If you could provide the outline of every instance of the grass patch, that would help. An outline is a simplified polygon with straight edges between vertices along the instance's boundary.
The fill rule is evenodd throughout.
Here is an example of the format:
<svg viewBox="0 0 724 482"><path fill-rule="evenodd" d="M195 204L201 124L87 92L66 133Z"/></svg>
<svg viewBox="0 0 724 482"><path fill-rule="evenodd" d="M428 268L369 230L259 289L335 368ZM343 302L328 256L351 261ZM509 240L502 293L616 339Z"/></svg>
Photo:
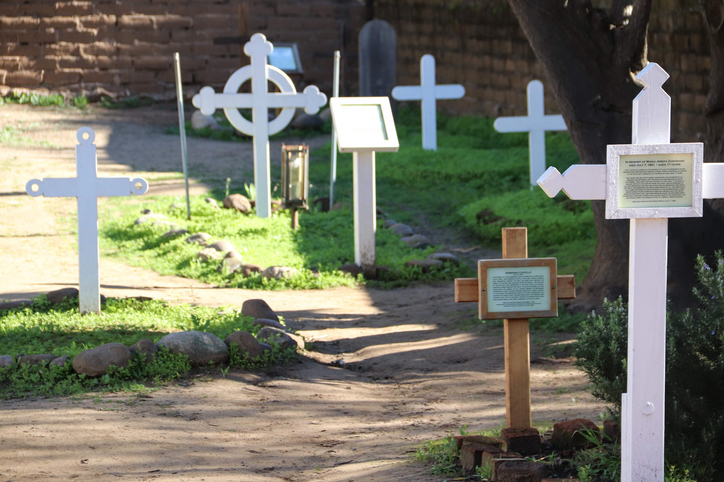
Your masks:
<svg viewBox="0 0 724 482"><path fill-rule="evenodd" d="M223 339L231 333L241 330L256 334L261 327L252 323L252 318L242 316L238 308L213 308L184 305L170 305L156 300L140 302L134 299L108 299L101 315L91 314L80 316L77 298L67 299L59 306L53 305L42 296L36 299L31 306L14 310L0 310L0 354L20 355L49 353L58 356L68 355L71 359L83 350L114 342L130 345L142 339L150 339L156 342L169 333L194 330L211 333ZM117 369L99 378L91 378L75 373L69 363L62 367L45 367L24 365L0 368L0 397L4 398L42 394L47 395L64 395L96 390L142 389L142 382L163 383L182 376L191 369L188 360L185 356L162 351L156 361L148 363L135 359L126 369ZM261 358L253 361L241 357L238 352L232 350L230 366L247 368L282 363L294 356L294 352L274 347Z"/></svg>
<svg viewBox="0 0 724 482"><path fill-rule="evenodd" d="M85 96L79 95L74 97L67 101L62 95L56 94L42 95L34 92L26 93L16 93L14 92L4 97L0 97L0 105L9 104L26 104L34 106L44 106L71 107L81 109L85 109L88 104L88 100Z"/></svg>

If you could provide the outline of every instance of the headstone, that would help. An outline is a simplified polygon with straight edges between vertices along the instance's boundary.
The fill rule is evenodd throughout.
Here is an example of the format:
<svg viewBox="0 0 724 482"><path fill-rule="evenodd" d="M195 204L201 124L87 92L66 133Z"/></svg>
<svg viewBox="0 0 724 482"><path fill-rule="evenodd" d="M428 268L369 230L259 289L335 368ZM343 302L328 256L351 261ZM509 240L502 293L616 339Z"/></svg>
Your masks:
<svg viewBox="0 0 724 482"><path fill-rule="evenodd" d="M529 132L530 179L531 187L536 186L536 182L546 169L545 136L545 131L563 131L567 129L564 119L561 115L545 115L544 104L543 83L537 80L532 80L527 86L528 116L520 117L500 117L495 120L494 127L498 132Z"/></svg>
<svg viewBox="0 0 724 482"><path fill-rule="evenodd" d="M703 163L703 147L702 143L670 144L670 98L661 87L669 76L658 64L650 63L635 77L645 88L633 101L632 145L608 145L607 165L573 165L562 175L551 166L537 182L551 198L562 190L572 199L606 200L606 219L630 218L630 232L627 391L622 397L622 481L664 481L664 423L666 332L667 246L668 217L702 217L703 198L724 198L724 163Z"/></svg>
<svg viewBox="0 0 724 482"><path fill-rule="evenodd" d="M436 99L460 99L466 94L463 86L458 84L436 85L435 60L432 55L426 54L421 58L420 67L421 84L417 86L396 86L391 93L392 97L397 100L421 100L422 130L422 145L424 150L437 150Z"/></svg>
<svg viewBox="0 0 724 482"><path fill-rule="evenodd" d="M359 48L359 93L360 97L379 96L390 96L393 88L397 85L397 54L396 34L392 26L384 20L375 19L366 23L361 30L358 38Z"/></svg>
<svg viewBox="0 0 724 482"><path fill-rule="evenodd" d="M124 196L144 194L148 189L148 183L142 178L107 177L99 178L97 174L97 161L94 131L88 127L82 127L77 132L76 136L79 143L76 147L77 178L59 178L31 179L26 185L26 192L33 197L41 196L50 197L77 197L79 267L79 304L81 313L100 313L99 247L98 240L98 215L97 198L103 196Z"/></svg>
<svg viewBox="0 0 724 482"><path fill-rule="evenodd" d="M271 199L269 155L269 137L283 130L293 118L296 108L303 107L308 114L315 114L327 102L326 95L320 92L316 86L307 86L302 93L297 93L292 80L280 69L267 64L267 60L273 49L272 43L267 41L263 34L257 32L244 47L245 54L251 58L251 64L234 72L225 85L223 92L218 94L210 87L204 87L192 100L194 106L200 109L203 114L210 115L218 108L223 108L229 122L239 131L253 137L254 169L256 192L256 208L258 217L267 218L271 215ZM281 114L269 123L268 114L269 108L281 108ZM239 89L247 80L251 80L251 93L238 93ZM252 122L245 119L238 109L252 109ZM268 82L275 84L281 93L269 93Z"/></svg>

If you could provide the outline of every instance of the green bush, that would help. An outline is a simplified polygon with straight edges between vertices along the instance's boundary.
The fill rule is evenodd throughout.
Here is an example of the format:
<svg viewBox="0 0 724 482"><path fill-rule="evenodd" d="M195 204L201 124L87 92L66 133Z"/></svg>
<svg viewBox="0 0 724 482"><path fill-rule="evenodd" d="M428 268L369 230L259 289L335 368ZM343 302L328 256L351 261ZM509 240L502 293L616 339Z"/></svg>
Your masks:
<svg viewBox="0 0 724 482"><path fill-rule="evenodd" d="M719 480L724 474L724 459L720 455L724 445L724 386L721 382L724 378L724 256L717 252L715 271L699 256L697 267L699 286L693 290L699 302L698 308L679 314L667 313L666 413L665 438L667 463L682 467L690 467L693 476L702 480ZM620 414L621 394L626 388L627 324L627 308L620 299L613 302L605 302L602 315L592 314L582 325L574 355L578 358L577 365L590 377L593 395L609 404L614 414Z"/></svg>

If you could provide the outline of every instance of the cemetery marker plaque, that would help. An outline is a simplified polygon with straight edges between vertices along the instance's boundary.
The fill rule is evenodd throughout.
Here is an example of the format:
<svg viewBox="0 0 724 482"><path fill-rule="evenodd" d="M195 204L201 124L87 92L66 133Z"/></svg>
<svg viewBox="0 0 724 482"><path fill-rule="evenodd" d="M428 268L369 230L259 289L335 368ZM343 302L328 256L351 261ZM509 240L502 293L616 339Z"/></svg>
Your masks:
<svg viewBox="0 0 724 482"><path fill-rule="evenodd" d="M436 85L435 60L432 55L427 54L422 56L420 63L421 86L398 86L392 89L392 97L397 100L407 101L412 100L421 100L422 129L422 145L424 150L437 150L436 99L460 99L466 94L463 86L459 84Z"/></svg>
<svg viewBox="0 0 724 482"><path fill-rule="evenodd" d="M302 93L297 93L292 80L280 69L267 64L267 59L274 47L262 33L256 33L244 47L244 51L251 59L251 64L234 72L225 85L222 93L216 93L212 87L204 87L192 100L194 106L200 109L203 114L212 115L217 108L223 108L229 122L239 131L253 137L255 187L257 196L256 203L257 217L268 218L271 212L270 197L269 136L281 131L291 122L296 108L303 107L308 114L315 114L327 102L326 95L320 92L316 86L307 86ZM269 108L282 108L281 113L272 122L267 121ZM239 87L251 78L251 93L247 94L238 93ZM252 109L252 122L242 116L238 109ZM280 89L280 93L268 93L268 82L272 82Z"/></svg>
<svg viewBox="0 0 724 482"><path fill-rule="evenodd" d="M79 269L79 304L81 313L100 313L99 247L98 240L98 215L97 198L103 196L128 196L132 194L139 195L146 193L148 189L148 182L142 178L106 177L98 178L97 173L97 161L94 131L88 127L83 127L78 130L76 135L79 143L76 147L77 178L58 178L32 179L26 183L26 192L33 197L77 197Z"/></svg>
<svg viewBox="0 0 724 482"><path fill-rule="evenodd" d="M575 299L575 279L573 275L557 276L556 258L527 258L527 228L502 228L503 260L478 260L478 278L463 278L455 280L455 302L479 302L479 319L495 319L504 318L504 335L506 394L506 423L508 427L530 427L531 423L529 317L556 317L558 299Z"/></svg>
<svg viewBox="0 0 724 482"><path fill-rule="evenodd" d="M561 115L545 115L543 85L539 80L532 80L527 87L528 117L499 117L494 122L494 128L499 132L529 132L530 177L531 189L536 185L536 180L542 175L546 168L545 131L563 131L567 129L564 119Z"/></svg>
<svg viewBox="0 0 724 482"><path fill-rule="evenodd" d="M633 101L632 146L608 146L607 165L573 165L562 175L551 166L537 182L551 198L562 190L573 199L606 200L606 219L630 218L630 232L627 391L622 397L622 481L664 481L664 422L666 331L666 298L668 217L701 217L702 198L724 198L724 163L703 163L703 144L669 144L671 99L661 87L669 76L657 63L650 63L636 77L645 87Z"/></svg>
<svg viewBox="0 0 724 482"><path fill-rule="evenodd" d="M375 152L396 152L399 147L394 121L388 97L335 97L330 100L330 106L334 128L337 134L339 151L343 153L353 152L353 196L355 243L355 263L360 266L366 276L373 276L375 272L376 193L375 180Z"/></svg>

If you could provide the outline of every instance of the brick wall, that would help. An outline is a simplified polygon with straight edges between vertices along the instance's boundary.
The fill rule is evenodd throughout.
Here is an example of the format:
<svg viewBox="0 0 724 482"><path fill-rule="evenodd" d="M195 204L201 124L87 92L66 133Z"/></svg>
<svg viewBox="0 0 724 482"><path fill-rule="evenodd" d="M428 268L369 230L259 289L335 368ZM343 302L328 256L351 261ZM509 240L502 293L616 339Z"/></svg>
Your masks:
<svg viewBox="0 0 724 482"><path fill-rule="evenodd" d="M263 32L271 42L297 42L304 70L302 82L319 86L330 93L333 64L332 51L339 49L356 53L356 33L365 22L365 6L354 0L259 0L245 1L219 0L109 0L84 1L14 0L0 2L0 93L5 94L12 88L86 94L89 98L103 95L147 95L157 98L171 98L175 96L173 53L180 52L185 89L189 95L205 85L221 88L232 72L249 62L238 43L219 44L218 39ZM348 61L348 76L357 75L353 65Z"/></svg>

